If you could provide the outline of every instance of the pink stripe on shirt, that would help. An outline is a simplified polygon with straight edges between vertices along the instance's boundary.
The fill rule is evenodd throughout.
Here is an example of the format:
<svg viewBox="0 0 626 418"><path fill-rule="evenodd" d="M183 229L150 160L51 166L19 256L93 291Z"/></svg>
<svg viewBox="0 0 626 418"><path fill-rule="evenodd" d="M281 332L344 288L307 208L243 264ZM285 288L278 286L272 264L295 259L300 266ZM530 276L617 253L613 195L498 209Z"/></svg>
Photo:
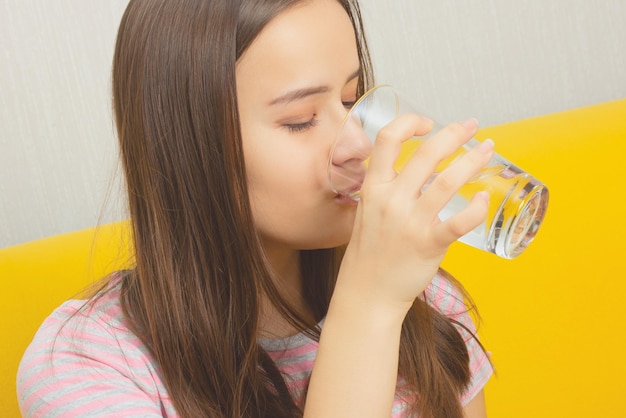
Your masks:
<svg viewBox="0 0 626 418"><path fill-rule="evenodd" d="M44 321L24 355L18 373L18 397L24 417L174 417L178 416L163 384L158 367L141 341L131 332L120 305L119 285L110 289L100 298L81 311L86 302L74 300L67 302L56 310ZM285 339L260 339L259 343L276 363L296 401L302 405L317 350L317 343L303 333ZM475 327L460 294L446 279L437 275L425 294L427 301L444 314L460 322L473 332ZM472 382L460 400L466 405L483 387L493 372L486 355L466 331L461 329L469 351ZM397 395L392 417L405 417L406 403Z"/></svg>

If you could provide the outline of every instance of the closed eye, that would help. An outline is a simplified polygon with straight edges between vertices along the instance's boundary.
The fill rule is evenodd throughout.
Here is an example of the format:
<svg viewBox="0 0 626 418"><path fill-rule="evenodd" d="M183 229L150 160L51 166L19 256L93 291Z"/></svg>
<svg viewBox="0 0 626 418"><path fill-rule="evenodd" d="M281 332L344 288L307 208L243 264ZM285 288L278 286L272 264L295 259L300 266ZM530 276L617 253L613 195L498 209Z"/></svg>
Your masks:
<svg viewBox="0 0 626 418"><path fill-rule="evenodd" d="M307 121L302 123L290 124L284 124L283 127L284 127L291 133L300 133L305 131L317 125L318 121L315 116L314 117Z"/></svg>

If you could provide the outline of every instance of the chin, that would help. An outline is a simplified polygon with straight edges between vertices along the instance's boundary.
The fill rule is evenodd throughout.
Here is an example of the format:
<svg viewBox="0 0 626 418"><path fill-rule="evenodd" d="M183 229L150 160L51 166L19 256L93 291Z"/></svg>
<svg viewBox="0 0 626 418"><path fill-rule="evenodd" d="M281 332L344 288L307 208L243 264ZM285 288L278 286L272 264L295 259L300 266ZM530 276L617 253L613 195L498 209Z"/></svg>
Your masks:
<svg viewBox="0 0 626 418"><path fill-rule="evenodd" d="M338 229L334 231L333 235L328 237L325 241L324 245L318 248L334 248L343 246L348 244L350 240L352 232L352 223L350 226L340 230Z"/></svg>
<svg viewBox="0 0 626 418"><path fill-rule="evenodd" d="M337 229L330 231L327 235L321 236L319 235L314 239L307 242L302 242L296 247L302 250L306 250L327 249L339 247L346 245L350 240L352 229L351 227L339 230Z"/></svg>

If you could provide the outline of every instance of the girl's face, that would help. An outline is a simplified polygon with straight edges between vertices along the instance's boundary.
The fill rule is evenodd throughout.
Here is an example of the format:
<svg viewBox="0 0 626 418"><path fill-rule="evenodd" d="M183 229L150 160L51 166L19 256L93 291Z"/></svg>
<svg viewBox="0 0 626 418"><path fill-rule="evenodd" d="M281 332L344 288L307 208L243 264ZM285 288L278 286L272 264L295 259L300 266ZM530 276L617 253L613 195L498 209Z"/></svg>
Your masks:
<svg viewBox="0 0 626 418"><path fill-rule="evenodd" d="M328 157L336 134L349 106L355 101L360 67L354 31L348 15L335 0L313 0L300 3L282 12L266 26L237 63L237 85L241 127L251 203L255 222L266 244L289 249L312 249L333 247L346 243L349 239L356 209L355 204L337 196L329 187L327 171Z"/></svg>

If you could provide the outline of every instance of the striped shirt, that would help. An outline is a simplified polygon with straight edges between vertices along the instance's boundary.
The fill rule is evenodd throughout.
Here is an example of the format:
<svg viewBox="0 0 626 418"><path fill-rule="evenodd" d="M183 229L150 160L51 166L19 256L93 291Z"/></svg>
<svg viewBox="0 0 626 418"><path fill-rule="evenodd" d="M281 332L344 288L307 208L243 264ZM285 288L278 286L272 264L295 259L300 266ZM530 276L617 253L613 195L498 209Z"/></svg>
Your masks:
<svg viewBox="0 0 626 418"><path fill-rule="evenodd" d="M59 307L44 321L24 355L18 371L17 388L20 407L24 417L172 417L178 416L165 388L157 365L142 342L130 330L119 302L119 286L111 289L94 303L81 310L86 301L71 300ZM276 363L284 377L295 400L301 405L312 369L318 343L302 334L283 339L260 339L259 343ZM473 331L474 326L460 295L444 278L436 276L426 293L427 301L442 313L459 321ZM471 384L460 400L465 405L484 387L492 372L489 361L474 339L464 330L460 330L466 342L470 358ZM392 417L403 417L406 404L398 396L394 404Z"/></svg>

